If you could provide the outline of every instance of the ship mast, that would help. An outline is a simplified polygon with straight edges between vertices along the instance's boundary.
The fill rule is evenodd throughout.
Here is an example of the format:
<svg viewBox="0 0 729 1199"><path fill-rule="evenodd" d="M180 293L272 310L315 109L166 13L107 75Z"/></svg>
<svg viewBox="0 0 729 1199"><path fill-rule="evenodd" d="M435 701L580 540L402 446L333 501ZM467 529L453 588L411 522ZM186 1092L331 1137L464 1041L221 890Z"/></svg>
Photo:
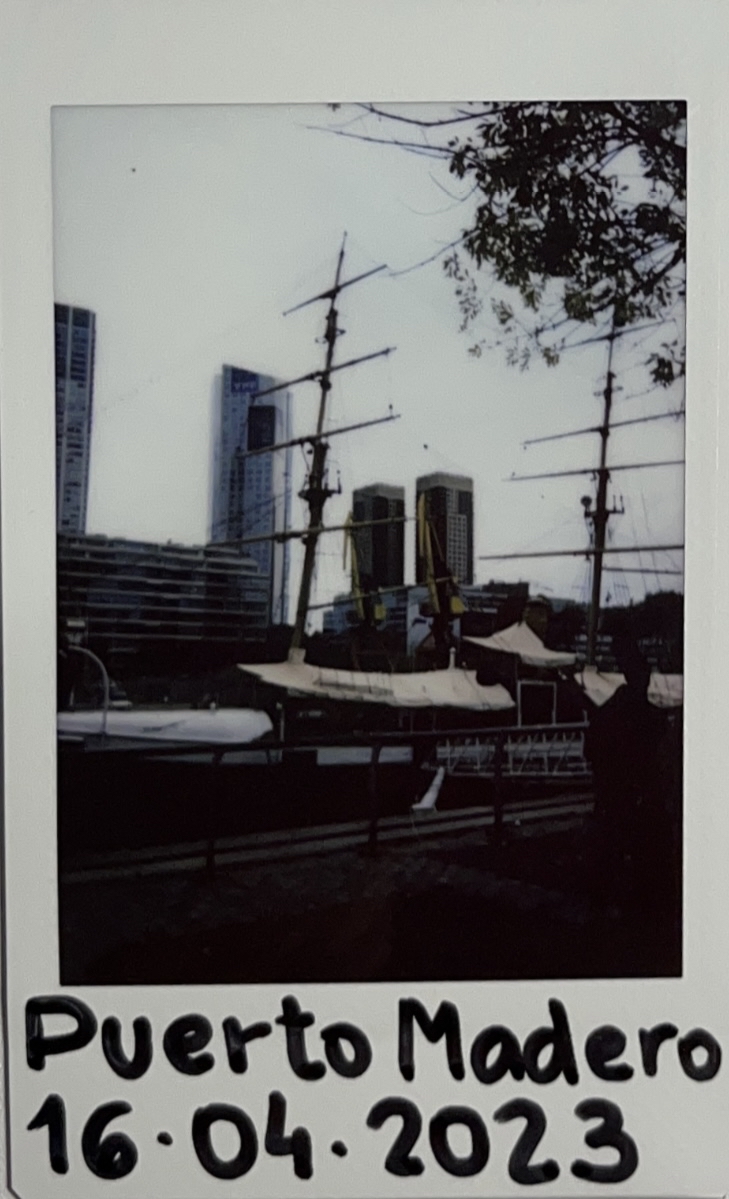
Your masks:
<svg viewBox="0 0 729 1199"><path fill-rule="evenodd" d="M318 380L320 385L319 407L315 434L308 437L294 439L282 445L309 443L312 447L312 460L304 487L299 495L308 505L308 523L305 531L275 535L270 539L286 540L302 536L305 550L296 614L290 647L290 656L296 656L303 643L315 566L318 540L322 532L329 531L323 527L323 514L326 500L339 491L328 487L326 467L328 450L328 434L324 433L328 399L333 373L391 353L393 346L338 364L334 364L334 353L337 340L342 331L338 325L337 299L342 290L385 269L382 265L345 281L341 278L345 252L346 232L339 253L333 286L288 310L285 316L318 301L329 300L329 305L325 321L324 343L326 348L323 368L255 393L257 398L302 382ZM394 414L379 420L368 421L332 432L342 432L395 419ZM266 447L266 453L283 446ZM242 539L241 544L259 539Z"/></svg>
<svg viewBox="0 0 729 1199"><path fill-rule="evenodd" d="M308 504L309 512L308 532L304 539L305 553L299 592L296 615L290 648L297 651L302 645L309 605L312 582L316 558L316 550L325 502L334 493L326 484L326 461L329 443L322 437L326 413L328 395L331 388L331 371L335 346L339 332L336 302L341 286L341 273L344 257L346 234L340 250L326 319L324 339L326 347L325 364L320 380L320 399L316 430L317 438L313 446L311 466L307 482L300 495Z"/></svg>
<svg viewBox="0 0 729 1199"><path fill-rule="evenodd" d="M601 441L595 512L585 509L586 517L592 520L594 535L594 553L592 571L591 599L588 615L586 658L587 665L596 665L597 637L601 597L603 558L609 516L622 510L607 507L607 493L609 474L607 463L607 447L609 438L614 376L612 369L615 334L614 318L608 340L608 356L604 394L603 422L599 429Z"/></svg>
<svg viewBox="0 0 729 1199"><path fill-rule="evenodd" d="M643 462L607 466L607 448L611 428L643 423L683 415L675 412L668 412L611 423L611 415L614 386L613 353L616 338L630 329L617 330L614 317L607 336L608 354L603 401L603 417L600 425L528 440L524 446L597 432L601 437L599 466L531 475L512 476L510 481L525 481L589 474L597 475L596 503L593 510L589 498L584 499L585 517L593 524L593 545L584 551L540 551L522 554L490 555L481 556L481 560L503 560L509 558L551 557L564 556L585 556L592 559L591 598L589 607L586 646L586 665L596 665L602 581L604 556L608 553L632 553L646 551L683 549L683 545L607 547L606 542L607 527L610 516L623 514L623 507L607 507L608 488L611 472L670 466L683 465L683 460Z"/></svg>

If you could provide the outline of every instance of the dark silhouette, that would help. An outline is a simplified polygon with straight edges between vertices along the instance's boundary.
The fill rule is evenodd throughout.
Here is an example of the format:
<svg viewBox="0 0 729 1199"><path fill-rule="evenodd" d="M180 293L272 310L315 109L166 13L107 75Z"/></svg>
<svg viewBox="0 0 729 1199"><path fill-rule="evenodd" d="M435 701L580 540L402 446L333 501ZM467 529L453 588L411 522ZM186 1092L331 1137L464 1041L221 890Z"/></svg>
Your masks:
<svg viewBox="0 0 729 1199"><path fill-rule="evenodd" d="M659 746L661 741L660 714L648 701L650 669L632 639L615 637L613 648L619 670L626 680L604 704L592 710L586 749L594 772L595 799L593 879L596 903L617 905L644 892L649 885L656 848L666 835L660 826L664 818L660 796Z"/></svg>

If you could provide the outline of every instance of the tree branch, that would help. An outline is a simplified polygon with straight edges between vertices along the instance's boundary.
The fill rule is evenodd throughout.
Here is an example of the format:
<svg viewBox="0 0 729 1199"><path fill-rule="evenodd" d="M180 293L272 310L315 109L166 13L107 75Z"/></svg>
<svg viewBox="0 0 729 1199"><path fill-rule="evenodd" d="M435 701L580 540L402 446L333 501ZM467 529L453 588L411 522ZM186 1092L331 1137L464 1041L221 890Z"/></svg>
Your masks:
<svg viewBox="0 0 729 1199"><path fill-rule="evenodd" d="M490 115L488 110L469 112L457 111L457 115L450 118L443 118L430 121L419 118L405 116L399 113L390 112L368 103L361 103L356 106L363 111L380 118L426 129L443 127L477 120L481 117Z"/></svg>
<svg viewBox="0 0 729 1199"><path fill-rule="evenodd" d="M445 147L431 147L424 143L410 143L394 139L378 138L362 134L351 133L345 130L330 127L314 126L304 126L311 131L322 132L332 135L362 142L384 145L432 157L444 158L449 156L450 151Z"/></svg>

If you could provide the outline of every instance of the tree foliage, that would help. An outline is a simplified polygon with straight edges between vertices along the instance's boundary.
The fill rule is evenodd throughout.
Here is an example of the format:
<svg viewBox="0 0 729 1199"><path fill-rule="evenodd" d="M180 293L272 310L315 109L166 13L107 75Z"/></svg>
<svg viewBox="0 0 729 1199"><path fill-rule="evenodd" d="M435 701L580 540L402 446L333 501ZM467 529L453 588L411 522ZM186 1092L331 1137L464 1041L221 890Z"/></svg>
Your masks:
<svg viewBox="0 0 729 1199"><path fill-rule="evenodd" d="M366 137L446 160L451 175L467 186L465 200L470 216L460 241L448 250L443 266L455 285L463 329L473 331L477 338L470 351L478 355L489 341L476 333L489 305L496 331L490 343L504 345L509 362L525 367L535 351L552 366L565 350L586 340L585 326L595 326L595 334L647 325L661 331L646 357L654 382L666 386L684 372L683 307L685 285L686 111L680 101L598 101L594 102L491 102L463 107L436 122L367 105L366 112L391 129L409 126L412 137Z"/></svg>

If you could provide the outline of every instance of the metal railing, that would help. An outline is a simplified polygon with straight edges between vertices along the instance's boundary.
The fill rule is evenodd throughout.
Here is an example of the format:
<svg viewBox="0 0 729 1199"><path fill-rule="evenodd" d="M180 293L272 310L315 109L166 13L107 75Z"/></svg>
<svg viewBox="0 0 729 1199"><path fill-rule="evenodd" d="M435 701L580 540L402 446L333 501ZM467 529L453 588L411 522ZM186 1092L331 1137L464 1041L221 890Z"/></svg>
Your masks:
<svg viewBox="0 0 729 1199"><path fill-rule="evenodd" d="M448 775L494 778L498 776L516 779L522 778L589 779L591 772L585 754L585 736L587 724L574 724L536 726L496 730L465 736L441 738L436 748L436 765L444 766Z"/></svg>
<svg viewBox="0 0 729 1199"><path fill-rule="evenodd" d="M388 759L380 754L389 747L405 747L412 751L411 761L433 771L443 765L448 775L494 778L522 779L589 780L591 772L585 753L586 722L441 730L353 730L347 733L322 733L318 736L282 740L271 736L255 742L208 743L200 741L143 744L138 741L112 747L108 740L89 736L78 738L86 750L113 748L116 754L160 758L178 756L182 754L209 755L212 760L224 761L230 754L258 757L262 754L271 765L280 763L283 755L309 754L328 749L354 749L370 751L364 765L375 755L382 762Z"/></svg>

